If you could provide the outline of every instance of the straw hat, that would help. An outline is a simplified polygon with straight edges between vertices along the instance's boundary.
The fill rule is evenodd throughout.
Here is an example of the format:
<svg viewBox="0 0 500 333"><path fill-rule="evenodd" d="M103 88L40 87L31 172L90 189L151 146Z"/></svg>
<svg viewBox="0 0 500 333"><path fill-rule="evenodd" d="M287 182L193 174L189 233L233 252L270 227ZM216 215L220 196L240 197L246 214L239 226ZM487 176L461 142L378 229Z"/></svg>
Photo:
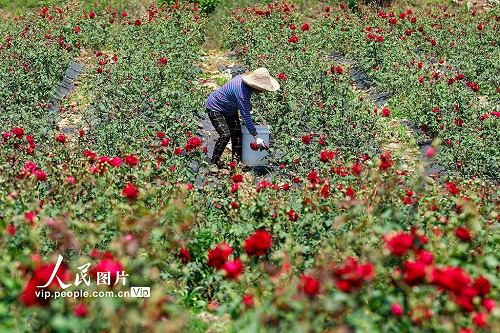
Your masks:
<svg viewBox="0 0 500 333"><path fill-rule="evenodd" d="M276 79L271 76L266 68L259 68L253 71L247 72L242 75L242 79L245 83L251 87L261 90L270 92L278 90L280 86Z"/></svg>

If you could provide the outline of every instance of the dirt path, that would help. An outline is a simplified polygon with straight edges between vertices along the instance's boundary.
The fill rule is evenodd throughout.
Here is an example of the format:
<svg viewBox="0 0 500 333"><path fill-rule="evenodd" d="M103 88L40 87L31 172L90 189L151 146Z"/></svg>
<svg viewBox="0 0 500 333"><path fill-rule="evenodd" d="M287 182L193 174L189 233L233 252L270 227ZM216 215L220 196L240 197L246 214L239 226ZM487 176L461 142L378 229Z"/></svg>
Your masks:
<svg viewBox="0 0 500 333"><path fill-rule="evenodd" d="M438 176L438 172L442 170L436 166L437 161L424 155L430 146L429 142L424 147L419 147L419 142L417 142L418 134L412 128L407 126L408 120L391 116L387 122L387 126L382 134L382 149L401 159L403 169L410 173L423 174L427 176ZM355 84L352 89L358 94L362 96L367 103L371 103L380 110L387 107L393 92L380 92L368 78L368 75L356 64L356 60L346 58L334 51L330 53L330 59L333 63L342 67L346 73L348 72Z"/></svg>
<svg viewBox="0 0 500 333"><path fill-rule="evenodd" d="M57 124L60 134L65 134L70 141L77 137L79 130L88 131L89 129L83 119L84 111L88 109L92 98L85 93L85 88L82 84L87 75L86 68L93 68L93 62L97 61L96 57L92 55L89 51L81 48L79 55L74 60L70 67L76 65L82 68L81 69L76 76L70 75L69 77L72 86L61 99L57 94L55 99L59 100L59 107L61 107L62 118ZM110 60L113 55L112 52L102 51ZM64 85L64 81L68 79L67 74L62 85ZM109 63L113 63L112 59Z"/></svg>

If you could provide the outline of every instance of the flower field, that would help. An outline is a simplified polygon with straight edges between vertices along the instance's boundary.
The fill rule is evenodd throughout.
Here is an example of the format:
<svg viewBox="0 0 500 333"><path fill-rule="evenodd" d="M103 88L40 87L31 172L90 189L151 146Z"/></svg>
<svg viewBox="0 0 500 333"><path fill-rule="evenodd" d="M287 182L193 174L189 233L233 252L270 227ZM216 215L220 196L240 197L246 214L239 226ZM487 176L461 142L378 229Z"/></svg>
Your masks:
<svg viewBox="0 0 500 333"><path fill-rule="evenodd" d="M233 60L249 70L265 66L281 85L280 91L252 96L254 122L271 124L270 165L267 175L251 171L223 156L230 170L209 174L205 162L213 138L200 129L198 121L204 117L204 104L211 90L203 84L211 80L198 65L204 60L206 29L212 17L194 3L149 6L138 14L95 4L92 11L78 5L43 7L0 23L0 130L2 134L0 156L0 332L382 332L495 332L500 330L500 198L498 191L500 164L500 65L498 8L483 13L463 8L412 8L401 5L377 7L330 4L306 15L290 2L272 2L218 13L224 27L219 34L227 50L235 51ZM84 65L67 95L61 98L55 91L73 60ZM436 160L444 171L436 177L426 177L417 144L421 140L432 143L423 155ZM146 297L121 296L137 288L149 288ZM388 101L379 104L373 97L384 92ZM355 73L363 73L364 87Z"/></svg>

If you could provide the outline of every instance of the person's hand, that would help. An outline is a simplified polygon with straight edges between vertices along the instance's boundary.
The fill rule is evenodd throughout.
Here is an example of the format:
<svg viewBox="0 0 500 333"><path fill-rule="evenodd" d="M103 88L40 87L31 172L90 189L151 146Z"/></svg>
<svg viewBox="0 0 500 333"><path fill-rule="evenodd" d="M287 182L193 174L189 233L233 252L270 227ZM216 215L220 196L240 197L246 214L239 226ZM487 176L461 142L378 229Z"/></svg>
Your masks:
<svg viewBox="0 0 500 333"><path fill-rule="evenodd" d="M256 139L255 143L256 141L257 147L261 150L268 149L269 147L267 143L261 138L256 138Z"/></svg>

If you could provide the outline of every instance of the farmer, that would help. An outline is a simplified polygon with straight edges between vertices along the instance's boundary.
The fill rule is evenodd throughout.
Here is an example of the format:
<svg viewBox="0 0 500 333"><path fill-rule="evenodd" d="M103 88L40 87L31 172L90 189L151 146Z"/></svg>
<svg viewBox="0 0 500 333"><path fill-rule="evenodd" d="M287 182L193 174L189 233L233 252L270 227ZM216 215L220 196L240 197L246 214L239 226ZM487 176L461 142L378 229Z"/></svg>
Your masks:
<svg viewBox="0 0 500 333"><path fill-rule="evenodd" d="M241 116L248 131L252 134L259 149L268 149L268 144L261 138L259 138L250 114L251 107L250 99L253 93L259 94L265 91L273 92L279 89L279 83L271 76L266 68L260 68L237 76L209 96L206 102L206 107L208 115L215 129L219 135L213 154L210 161L212 164L210 171L215 171L215 166L219 169L223 168L224 166L220 159L223 152L230 139L232 143L232 157L241 162L242 148L242 136L241 125L238 114L238 109L240 110Z"/></svg>

